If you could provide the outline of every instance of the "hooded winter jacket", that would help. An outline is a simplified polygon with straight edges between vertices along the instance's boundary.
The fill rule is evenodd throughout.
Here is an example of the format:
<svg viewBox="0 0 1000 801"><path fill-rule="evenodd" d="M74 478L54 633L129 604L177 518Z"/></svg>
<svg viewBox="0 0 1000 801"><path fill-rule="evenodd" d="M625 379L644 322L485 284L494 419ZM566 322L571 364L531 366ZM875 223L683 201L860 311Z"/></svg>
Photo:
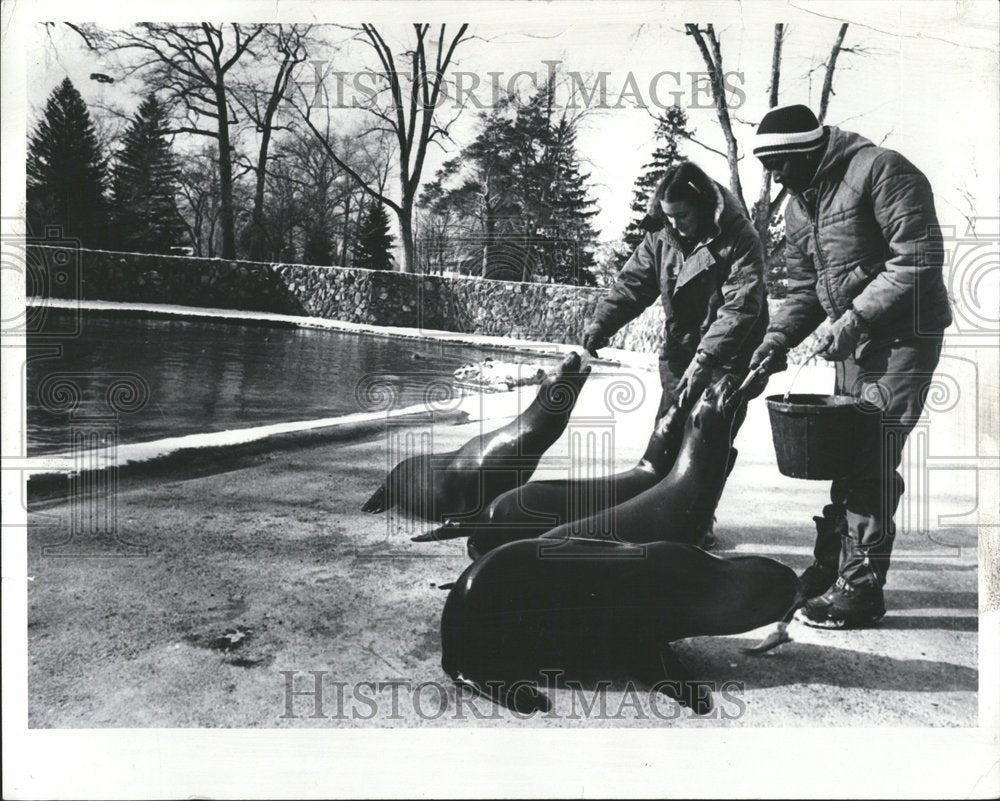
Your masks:
<svg viewBox="0 0 1000 801"><path fill-rule="evenodd" d="M654 200L645 222L650 229L598 306L593 321L608 338L660 297L665 313L665 335L660 358L687 364L697 352L703 353L708 364L721 369L742 370L761 341L768 321L762 247L756 232L734 196L715 181L716 207L710 232L685 255L678 236Z"/></svg>
<svg viewBox="0 0 1000 801"><path fill-rule="evenodd" d="M850 307L870 325L855 354L859 358L871 345L942 332L952 320L942 276L943 246L930 185L925 176L898 152L879 147L858 134L827 125L830 140L810 187L800 195L791 195L785 210L786 262L789 295L774 316L768 329L784 335L790 348L798 344L827 317L835 321Z"/></svg>

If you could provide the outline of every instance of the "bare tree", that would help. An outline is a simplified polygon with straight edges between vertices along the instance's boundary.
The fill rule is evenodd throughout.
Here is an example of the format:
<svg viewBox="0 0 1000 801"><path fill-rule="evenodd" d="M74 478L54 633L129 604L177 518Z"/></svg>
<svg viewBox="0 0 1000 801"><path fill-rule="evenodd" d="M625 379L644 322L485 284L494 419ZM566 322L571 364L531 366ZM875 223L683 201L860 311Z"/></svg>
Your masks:
<svg viewBox="0 0 1000 801"><path fill-rule="evenodd" d="M180 196L178 207L196 255L210 257L215 256L220 204L220 192L217 172L212 168L219 161L214 143L205 143L201 150L187 154L178 173L178 188Z"/></svg>
<svg viewBox="0 0 1000 801"><path fill-rule="evenodd" d="M754 208L753 221L762 242L766 242L770 222L772 218L771 203L771 173L762 169L761 185L757 203ZM784 23L777 23L775 27L772 53L771 76L768 94L768 108L775 108L778 104L780 79L781 53L784 36ZM784 200L782 195L779 205Z"/></svg>
<svg viewBox="0 0 1000 801"><path fill-rule="evenodd" d="M278 68L271 81L264 83L252 78L242 81L234 87L233 98L253 125L259 138L255 162L247 164L247 168L255 174L255 185L251 214L248 255L251 260L262 260L264 253L264 207L269 151L273 133L282 127L275 124L277 112L286 94L290 78L295 67L307 59L307 39L312 26L295 24L287 25L279 24L265 29L262 39L264 56L277 57Z"/></svg>
<svg viewBox="0 0 1000 801"><path fill-rule="evenodd" d="M105 30L93 25L70 25L81 37L88 47L102 54L134 55L137 59L128 65L129 71L144 73L150 89L161 94L165 102L180 110L183 118L171 130L213 138L218 144L218 169L220 192L220 220L223 258L235 258L235 213L233 195L233 127L237 120L228 80L236 65L245 57L255 55L251 47L266 28L259 24L222 23L218 24L203 22L191 24L142 23L125 30Z"/></svg>
<svg viewBox="0 0 1000 801"><path fill-rule="evenodd" d="M747 211L738 170L739 155L726 96L724 91L721 44L711 23L703 29L694 24L687 24L684 31L694 39L700 50L710 77L710 84L720 126L727 143L726 156L730 172L730 187ZM752 218L764 244L768 244L767 232L779 213L787 194L784 188L772 199L770 174L762 168L761 187L758 201L754 206ZM848 27L844 22L839 29L829 56L821 67L825 70L820 100L818 119L822 123L825 119L833 89L833 78L840 52L862 52L858 49L844 48L843 43ZM778 105L783 43L786 32L783 23L775 25L768 99L770 109Z"/></svg>
<svg viewBox="0 0 1000 801"><path fill-rule="evenodd" d="M373 130L387 132L395 138L397 145L399 176L399 201L394 200L346 163L325 134L313 123L311 106L307 100L300 111L307 125L337 164L355 180L365 193L393 210L398 218L404 253L403 270L412 273L415 268L413 225L413 214L428 144L448 137L448 130L458 115L446 121L438 119L437 111L445 91L445 74L459 45L471 37L466 36L468 24L459 25L458 32L448 39L446 24L440 26L436 39L429 35L430 24L413 24L415 41L412 47L401 54L401 63L405 65L405 73L397 69L397 60L382 34L374 25L364 24L358 37L371 47L377 57L382 77L387 82L388 100L369 109L377 121ZM433 55L433 64L428 66L428 55Z"/></svg>
<svg viewBox="0 0 1000 801"><path fill-rule="evenodd" d="M727 145L727 161L729 165L731 188L746 212L747 211L738 166L739 157L737 143L733 130L724 85L724 72L720 42L711 23L702 30L697 24L685 24L686 33L693 37L701 53L709 74L710 87L717 114Z"/></svg>

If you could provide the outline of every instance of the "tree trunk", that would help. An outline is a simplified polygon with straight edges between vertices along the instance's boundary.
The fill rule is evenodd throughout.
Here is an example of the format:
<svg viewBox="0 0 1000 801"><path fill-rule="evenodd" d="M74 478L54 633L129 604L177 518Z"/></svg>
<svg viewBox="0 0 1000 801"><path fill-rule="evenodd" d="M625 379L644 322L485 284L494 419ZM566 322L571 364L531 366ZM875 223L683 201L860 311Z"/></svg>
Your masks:
<svg viewBox="0 0 1000 801"><path fill-rule="evenodd" d="M412 225L412 198L404 198L398 216L400 227L400 232L404 253L404 261L400 271L410 273L414 272L414 245Z"/></svg>
<svg viewBox="0 0 1000 801"><path fill-rule="evenodd" d="M758 201L755 207L753 217L755 226L766 253L768 241L767 235L771 219L771 175L769 171L762 169L762 178ZM768 107L773 110L778 104L780 79L781 53L783 41L784 26L781 22L775 25L772 55L771 80L769 90Z"/></svg>
<svg viewBox="0 0 1000 801"><path fill-rule="evenodd" d="M348 190L345 194L344 209L344 219L342 245L342 253L340 262L342 266L348 266L348 255L350 242L351 222L351 206L352 192Z"/></svg>
<svg viewBox="0 0 1000 801"><path fill-rule="evenodd" d="M249 258L254 261L262 261L263 252L263 208L264 200L267 154L267 143L270 137L270 129L266 128L262 135L262 143L259 153L255 187L254 202L251 219L250 249Z"/></svg>
<svg viewBox="0 0 1000 801"><path fill-rule="evenodd" d="M216 103L218 111L219 168L220 182L220 222L222 230L222 259L236 259L235 238L235 219L233 195L232 161L227 103L224 86L220 83L216 87Z"/></svg>

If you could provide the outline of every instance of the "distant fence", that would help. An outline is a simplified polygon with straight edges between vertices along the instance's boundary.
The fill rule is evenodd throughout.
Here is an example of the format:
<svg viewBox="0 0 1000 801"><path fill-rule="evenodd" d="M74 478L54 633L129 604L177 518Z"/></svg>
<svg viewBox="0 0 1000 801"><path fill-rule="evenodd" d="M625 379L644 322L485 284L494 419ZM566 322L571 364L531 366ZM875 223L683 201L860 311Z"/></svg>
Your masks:
<svg viewBox="0 0 1000 801"><path fill-rule="evenodd" d="M29 296L141 303L160 303L310 316L365 324L488 335L566 344L580 343L584 330L605 290L597 288L463 278L344 268L90 250L67 246L28 243L27 292ZM614 337L612 347L639 352L657 352L663 340L664 316L660 303L655 303Z"/></svg>

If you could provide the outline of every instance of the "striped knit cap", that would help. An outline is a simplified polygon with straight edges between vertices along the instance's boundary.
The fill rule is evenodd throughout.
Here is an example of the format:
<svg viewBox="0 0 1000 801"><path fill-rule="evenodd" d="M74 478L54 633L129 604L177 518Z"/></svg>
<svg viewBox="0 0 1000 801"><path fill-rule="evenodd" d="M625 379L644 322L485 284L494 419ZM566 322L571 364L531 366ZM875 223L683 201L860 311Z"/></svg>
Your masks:
<svg viewBox="0 0 1000 801"><path fill-rule="evenodd" d="M797 104L772 108L761 120L753 141L753 153L759 160L774 155L802 153L814 150L822 145L824 130L811 110L806 105Z"/></svg>

